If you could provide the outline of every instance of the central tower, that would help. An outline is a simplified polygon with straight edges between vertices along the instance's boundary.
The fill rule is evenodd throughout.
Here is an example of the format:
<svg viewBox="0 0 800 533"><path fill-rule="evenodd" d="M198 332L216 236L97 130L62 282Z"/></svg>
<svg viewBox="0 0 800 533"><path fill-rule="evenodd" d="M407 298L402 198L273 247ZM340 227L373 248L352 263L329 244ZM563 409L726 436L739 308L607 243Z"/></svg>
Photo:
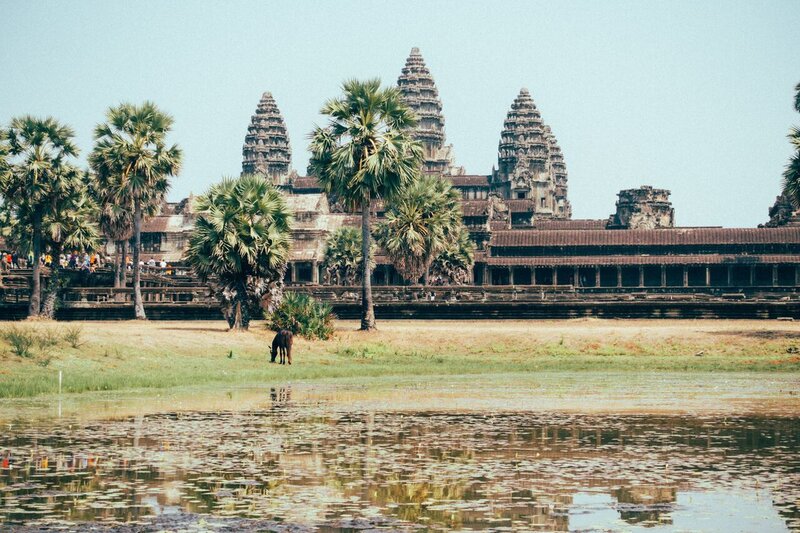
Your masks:
<svg viewBox="0 0 800 533"><path fill-rule="evenodd" d="M417 114L419 121L414 133L414 138L422 142L424 149L424 160L422 169L424 173L444 174L463 173L463 169L456 169L453 162L452 145L445 145L444 118L442 112L442 104L434 81L417 47L413 47L409 56L398 80L398 86L405 103Z"/></svg>

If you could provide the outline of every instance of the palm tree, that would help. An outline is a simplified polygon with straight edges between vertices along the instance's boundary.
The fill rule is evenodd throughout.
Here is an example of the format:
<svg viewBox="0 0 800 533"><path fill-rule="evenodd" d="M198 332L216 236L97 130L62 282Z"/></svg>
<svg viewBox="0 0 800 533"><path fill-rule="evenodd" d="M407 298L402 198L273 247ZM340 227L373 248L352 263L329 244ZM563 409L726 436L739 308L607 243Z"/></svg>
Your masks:
<svg viewBox="0 0 800 533"><path fill-rule="evenodd" d="M57 214L59 196L68 191L68 182L74 170L68 159L77 156L78 150L73 141L74 133L72 129L50 117L43 119L27 116L13 118L5 136L8 141L8 152L11 157L10 170L1 178L0 193L17 219L30 225L31 243L33 257L31 291L29 306L29 316L38 316L41 311L41 260L44 218L50 214Z"/></svg>
<svg viewBox="0 0 800 533"><path fill-rule="evenodd" d="M147 210L162 203L170 186L169 177L177 175L180 169L182 154L177 145L166 147L166 137L173 123L172 117L161 111L152 101L140 105L122 104L107 111L106 122L97 126L94 133L95 146L90 158L90 163L97 177L99 190L133 215L133 234L134 238L133 261L135 315L137 319L146 319L141 292L139 258L141 247L141 228L144 214Z"/></svg>
<svg viewBox="0 0 800 533"><path fill-rule="evenodd" d="M89 192L89 177L87 172L75 168L65 183L64 194L60 195L57 201L57 206L45 220L45 241L53 259L48 286L42 307L42 314L49 318L54 318L56 305L61 287L61 268L58 260L64 249L91 250L97 247L99 240L99 233L97 223L97 206Z"/></svg>
<svg viewBox="0 0 800 533"><path fill-rule="evenodd" d="M422 146L412 138L412 128L417 124L416 115L403 103L398 88L381 88L378 78L366 81L350 80L343 84L343 95L326 102L321 111L330 118L327 126L315 128L311 135L309 172L315 175L326 192L334 195L349 208L361 211L362 224L362 299L361 330L374 330L375 324L371 285L371 268L368 258L371 245L370 208L372 200L392 198L399 190L413 181L417 175L422 159Z"/></svg>
<svg viewBox="0 0 800 533"><path fill-rule="evenodd" d="M796 127L791 129L788 136L795 149L795 153L790 160L784 172L784 193L788 195L795 205L800 205L800 128ZM794 103L795 108L800 114L800 82L795 88L796 93Z"/></svg>
<svg viewBox="0 0 800 533"><path fill-rule="evenodd" d="M362 265L362 240L360 231L352 227L341 227L329 237L326 246L324 261L324 266L331 281L339 285L350 285L359 282Z"/></svg>
<svg viewBox="0 0 800 533"><path fill-rule="evenodd" d="M438 176L423 176L406 188L387 206L386 221L378 227L376 238L401 275L409 282L417 282L422 276L427 286L429 269L434 259L456 242L462 230L460 199L459 193L447 182Z"/></svg>
<svg viewBox="0 0 800 533"><path fill-rule="evenodd" d="M222 296L226 317L232 330L247 330L250 318L250 301L281 285L289 257L291 213L284 199L272 183L261 175L244 175L235 179L226 179L210 188L206 194L198 198L195 206L198 216L186 256L187 261L204 283L212 279L216 282L218 295Z"/></svg>
<svg viewBox="0 0 800 533"><path fill-rule="evenodd" d="M475 245L470 239L468 230L462 227L457 239L452 243L436 257L430 267L431 275L439 277L448 284L463 285L468 284L470 280L471 269L474 264L474 255Z"/></svg>

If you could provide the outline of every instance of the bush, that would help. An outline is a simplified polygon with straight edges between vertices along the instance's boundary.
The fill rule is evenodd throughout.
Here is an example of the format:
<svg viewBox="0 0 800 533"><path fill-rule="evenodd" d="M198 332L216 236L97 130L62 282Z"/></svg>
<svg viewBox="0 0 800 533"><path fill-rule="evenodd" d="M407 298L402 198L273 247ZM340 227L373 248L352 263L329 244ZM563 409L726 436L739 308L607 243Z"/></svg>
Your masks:
<svg viewBox="0 0 800 533"><path fill-rule="evenodd" d="M46 328L41 331L31 331L32 334L35 338L40 350L43 351L51 347L55 346L60 342L61 338L60 332L54 329Z"/></svg>
<svg viewBox="0 0 800 533"><path fill-rule="evenodd" d="M286 292L281 303L272 313L265 316L268 321L268 327L275 331L285 329L309 339L330 339L333 335L333 320L336 318L330 305L318 302L307 294Z"/></svg>
<svg viewBox="0 0 800 533"><path fill-rule="evenodd" d="M66 328L63 338L71 347L76 349L83 345L84 343L82 338L83 330L82 326L78 325L70 326Z"/></svg>
<svg viewBox="0 0 800 533"><path fill-rule="evenodd" d="M17 325L13 325L6 328L0 332L0 337L10 344L12 353L21 357L31 357L31 349L34 343L37 339L37 334L34 330Z"/></svg>

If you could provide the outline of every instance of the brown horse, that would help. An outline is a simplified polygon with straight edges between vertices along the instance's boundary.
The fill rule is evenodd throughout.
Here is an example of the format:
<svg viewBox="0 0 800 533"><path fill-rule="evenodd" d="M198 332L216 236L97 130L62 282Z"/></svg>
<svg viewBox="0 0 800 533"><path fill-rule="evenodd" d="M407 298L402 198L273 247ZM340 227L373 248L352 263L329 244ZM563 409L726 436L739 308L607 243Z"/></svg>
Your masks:
<svg viewBox="0 0 800 533"><path fill-rule="evenodd" d="M271 353L271 358L270 363L274 363L279 353L280 355L280 364L285 364L287 361L290 366L292 364L291 355L293 340L293 335L291 331L287 330L280 330L273 339Z"/></svg>

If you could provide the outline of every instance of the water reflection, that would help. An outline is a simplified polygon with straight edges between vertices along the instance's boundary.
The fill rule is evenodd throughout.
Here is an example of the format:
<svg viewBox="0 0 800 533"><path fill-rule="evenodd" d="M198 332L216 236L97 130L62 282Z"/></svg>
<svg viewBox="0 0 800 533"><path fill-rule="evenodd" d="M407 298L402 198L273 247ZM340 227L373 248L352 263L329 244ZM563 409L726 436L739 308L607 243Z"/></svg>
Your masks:
<svg viewBox="0 0 800 533"><path fill-rule="evenodd" d="M341 530L363 527L394 528L416 525L433 530L510 528L524 530L566 531L584 524L611 529L668 526L713 515L718 530L740 529L725 505L745 510L758 526L800 529L800 418L770 416L720 417L522 413L364 412L340 409L333 403L292 401L290 388L271 389L267 408L247 411L168 413L91 422L66 419L50 424L17 421L6 426L0 439L0 526L25 524L41 526L90 521L107 524L148 523L165 515L183 517L198 513Z"/></svg>

